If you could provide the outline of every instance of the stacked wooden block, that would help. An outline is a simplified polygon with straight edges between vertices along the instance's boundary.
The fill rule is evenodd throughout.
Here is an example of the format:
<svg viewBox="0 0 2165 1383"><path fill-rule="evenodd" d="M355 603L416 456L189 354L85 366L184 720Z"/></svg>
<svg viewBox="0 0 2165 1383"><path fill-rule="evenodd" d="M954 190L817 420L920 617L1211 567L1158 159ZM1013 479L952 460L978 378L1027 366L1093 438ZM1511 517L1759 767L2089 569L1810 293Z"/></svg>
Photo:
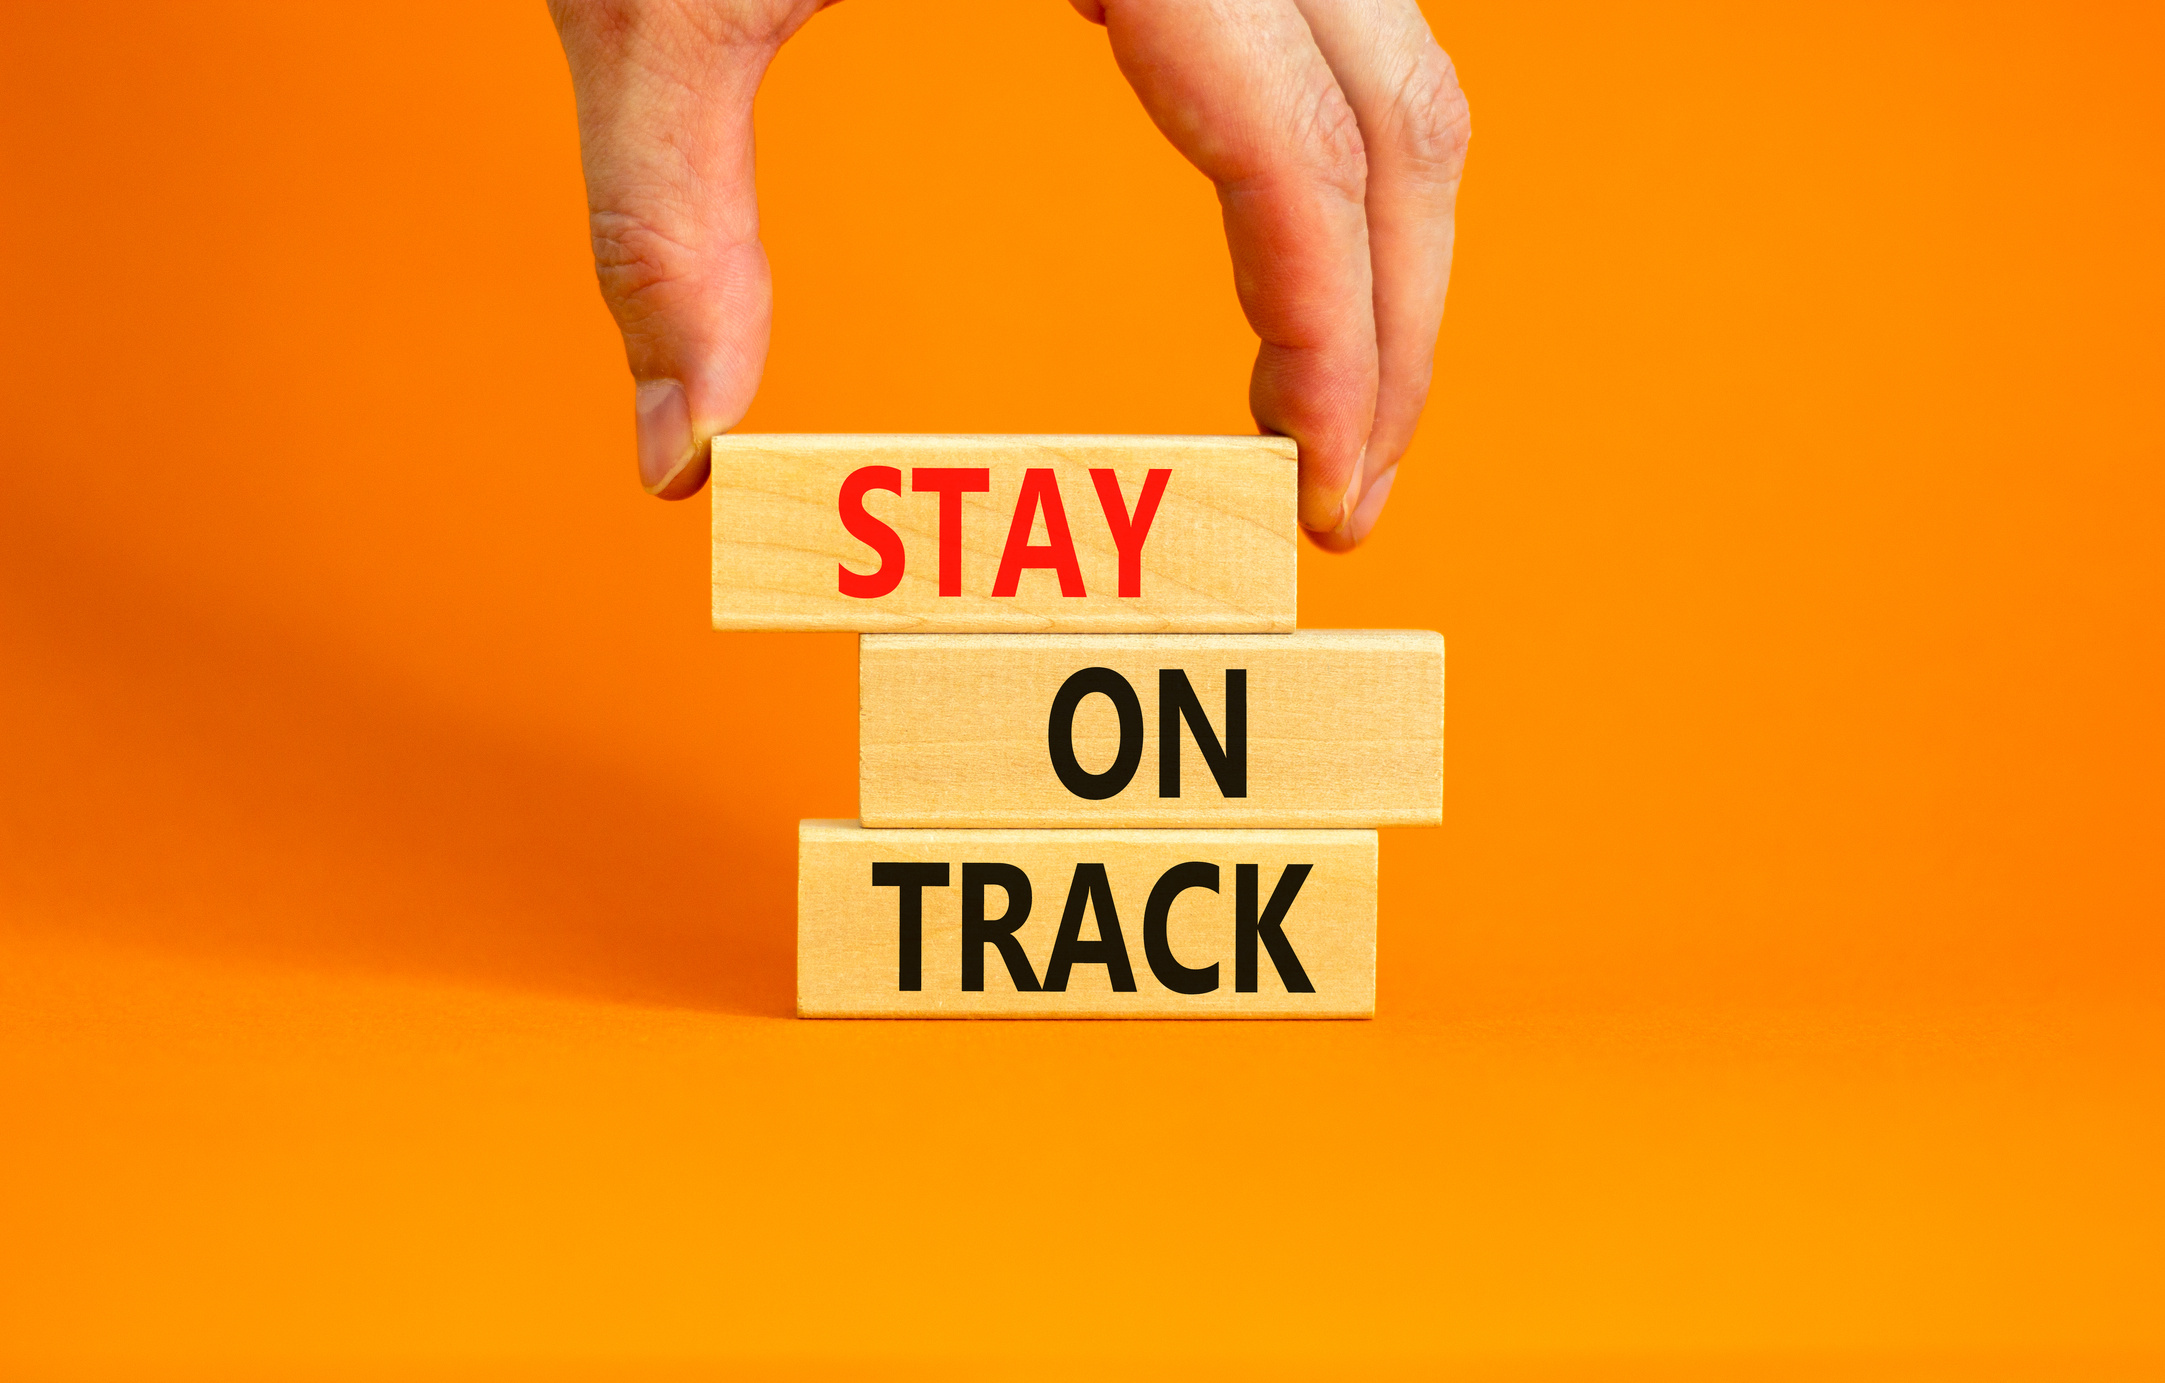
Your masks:
<svg viewBox="0 0 2165 1383"><path fill-rule="evenodd" d="M1296 631L1296 461L1290 441L1251 437L1037 437L734 435L713 444L714 624L719 629L816 629L860 632L860 820L800 823L797 1008L801 1016L1026 1017L1367 1017L1374 1012L1377 826L1441 823L1444 647L1439 634L1403 631Z"/></svg>

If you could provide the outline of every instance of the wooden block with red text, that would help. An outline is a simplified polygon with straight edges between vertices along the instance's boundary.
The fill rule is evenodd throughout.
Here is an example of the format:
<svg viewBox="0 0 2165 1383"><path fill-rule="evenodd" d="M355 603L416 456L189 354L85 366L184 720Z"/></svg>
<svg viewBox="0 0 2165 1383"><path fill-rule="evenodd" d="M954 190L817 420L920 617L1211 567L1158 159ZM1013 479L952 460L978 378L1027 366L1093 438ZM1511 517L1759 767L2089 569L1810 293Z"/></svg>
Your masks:
<svg viewBox="0 0 2165 1383"><path fill-rule="evenodd" d="M713 439L713 625L718 629L821 629L883 632L1284 632L1296 626L1296 467L1294 443L1283 438L736 434Z"/></svg>
<svg viewBox="0 0 2165 1383"><path fill-rule="evenodd" d="M1428 631L1308 631L1280 634L864 635L860 641L860 816L869 825L901 827L1360 827L1440 824L1443 786L1444 640Z"/></svg>
<svg viewBox="0 0 2165 1383"><path fill-rule="evenodd" d="M849 821L800 822L798 902L798 1015L805 1017L1214 1018L1364 1018L1373 1016L1377 886L1376 834L1366 830L871 830Z"/></svg>

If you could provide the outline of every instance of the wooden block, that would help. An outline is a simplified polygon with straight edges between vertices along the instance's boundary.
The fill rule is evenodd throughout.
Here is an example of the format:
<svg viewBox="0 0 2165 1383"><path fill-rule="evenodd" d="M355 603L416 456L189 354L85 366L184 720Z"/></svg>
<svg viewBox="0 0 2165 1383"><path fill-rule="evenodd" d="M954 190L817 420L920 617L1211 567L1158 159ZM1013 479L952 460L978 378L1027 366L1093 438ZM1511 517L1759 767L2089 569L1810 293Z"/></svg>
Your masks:
<svg viewBox="0 0 2165 1383"><path fill-rule="evenodd" d="M867 825L889 827L1053 827L1066 826L1353 827L1440 824L1443 769L1444 640L1427 631L1304 631L1285 635L867 635L860 640L860 814Z"/></svg>
<svg viewBox="0 0 2165 1383"><path fill-rule="evenodd" d="M1350 1018L1373 1016L1377 838L1372 831L1084 830L870 830L848 821L804 821L799 837L798 1012L803 1017Z"/></svg>
<svg viewBox="0 0 2165 1383"><path fill-rule="evenodd" d="M713 441L713 624L718 629L1018 632L1286 631L1296 626L1296 448L1286 438L1175 437L723 435Z"/></svg>

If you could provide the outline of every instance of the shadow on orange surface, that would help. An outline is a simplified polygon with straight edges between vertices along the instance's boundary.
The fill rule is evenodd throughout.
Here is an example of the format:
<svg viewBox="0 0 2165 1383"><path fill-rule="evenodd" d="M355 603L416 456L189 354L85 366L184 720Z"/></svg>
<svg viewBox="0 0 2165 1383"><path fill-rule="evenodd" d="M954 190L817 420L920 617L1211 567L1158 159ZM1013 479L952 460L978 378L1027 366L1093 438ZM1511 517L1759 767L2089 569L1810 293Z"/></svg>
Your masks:
<svg viewBox="0 0 2165 1383"><path fill-rule="evenodd" d="M333 666L298 648L205 625L154 591L126 598L79 575L67 583L68 634L35 625L56 613L19 604L0 612L0 636L24 653L58 643L100 653L39 685L20 662L0 685L12 724L29 728L6 751L15 922L188 952L431 975L468 982L745 1014L792 1012L794 837L715 798L696 799L671 782L639 779L607 759L416 699L357 668ZM20 531L6 535L4 583L20 592L48 572L85 569ZM95 815L54 808L77 795L97 801Z"/></svg>

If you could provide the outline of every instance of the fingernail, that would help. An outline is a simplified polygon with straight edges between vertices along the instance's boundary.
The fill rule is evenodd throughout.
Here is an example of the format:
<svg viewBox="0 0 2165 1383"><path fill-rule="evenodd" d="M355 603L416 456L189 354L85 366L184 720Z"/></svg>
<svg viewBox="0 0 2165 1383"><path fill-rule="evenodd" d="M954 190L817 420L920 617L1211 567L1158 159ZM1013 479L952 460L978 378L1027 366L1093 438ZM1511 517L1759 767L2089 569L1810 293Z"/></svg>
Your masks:
<svg viewBox="0 0 2165 1383"><path fill-rule="evenodd" d="M1379 518L1395 478L1395 463L1375 478L1362 496L1347 525L1347 534L1355 544L1365 540Z"/></svg>
<svg viewBox="0 0 2165 1383"><path fill-rule="evenodd" d="M688 405L684 390L677 381L668 379L640 382L636 388L637 446L641 485L651 494L659 494L694 457Z"/></svg>

